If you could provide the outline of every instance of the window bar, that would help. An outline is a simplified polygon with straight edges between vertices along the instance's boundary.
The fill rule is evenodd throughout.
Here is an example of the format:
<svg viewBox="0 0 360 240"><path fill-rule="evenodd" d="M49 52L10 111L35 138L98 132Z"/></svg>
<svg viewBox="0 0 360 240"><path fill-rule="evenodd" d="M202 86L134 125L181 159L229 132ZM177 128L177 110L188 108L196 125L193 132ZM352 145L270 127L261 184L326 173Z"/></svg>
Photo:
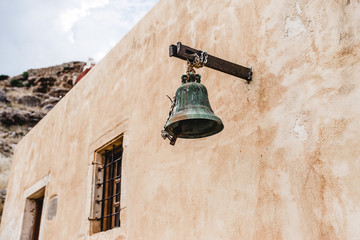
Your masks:
<svg viewBox="0 0 360 240"><path fill-rule="evenodd" d="M112 163L110 167L110 179L113 180L109 183L110 185L110 193L111 199L108 201L110 201L109 210L110 210L109 213L112 214L113 212L113 196L114 178L114 157L115 145L113 145L112 154L112 159L111 163ZM112 222L113 218L112 215L109 219L109 229L113 228L112 227Z"/></svg>
<svg viewBox="0 0 360 240"><path fill-rule="evenodd" d="M106 180L106 181L101 183L97 183L97 187L98 185L100 188L100 186L110 182L114 179L115 180L122 178L120 177L122 176L117 176L111 179Z"/></svg>
<svg viewBox="0 0 360 240"><path fill-rule="evenodd" d="M115 225L119 227L121 223L120 220L120 214L121 204L120 206L121 201L121 179L122 161L122 157L121 155L121 160L116 164L118 164L116 170L116 174L120 181L117 182L115 188L116 186L116 195L115 199L118 204L117 207L118 211L116 211L115 219L117 220ZM122 155L122 150L121 153Z"/></svg>
<svg viewBox="0 0 360 240"><path fill-rule="evenodd" d="M101 208L101 228L100 226L101 231L103 231L104 219L104 211L105 203L106 202L102 201ZM106 198L105 197L105 192L106 184L103 185L102 194L102 199ZM106 168L104 168L103 177L103 182L107 181L106 180ZM107 151L105 151L104 166L106 166L107 160Z"/></svg>
<svg viewBox="0 0 360 240"><path fill-rule="evenodd" d="M99 170L101 170L111 165L113 163L110 163L105 166L104 164L104 167L99 168ZM121 161L121 157L117 158L114 160L114 163L120 161Z"/></svg>
<svg viewBox="0 0 360 240"><path fill-rule="evenodd" d="M117 214L115 213L111 213L113 214L105 215L104 218L108 218L113 216Z"/></svg>
<svg viewBox="0 0 360 240"><path fill-rule="evenodd" d="M119 194L117 193L112 196L108 197L107 197L101 200L96 201L100 203L101 202L102 202L106 201L112 198L113 197L120 195L120 192Z"/></svg>

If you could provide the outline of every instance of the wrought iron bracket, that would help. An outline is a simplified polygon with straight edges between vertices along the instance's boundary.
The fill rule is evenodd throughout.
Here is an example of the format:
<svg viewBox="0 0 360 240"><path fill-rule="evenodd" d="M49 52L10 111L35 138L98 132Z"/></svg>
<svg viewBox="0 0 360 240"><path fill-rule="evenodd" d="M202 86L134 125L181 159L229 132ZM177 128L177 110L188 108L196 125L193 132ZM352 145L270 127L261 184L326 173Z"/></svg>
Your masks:
<svg viewBox="0 0 360 240"><path fill-rule="evenodd" d="M234 76L244 79L249 83L252 79L252 68L249 68L233 63L208 54L207 57L207 62L203 65L205 66L225 73ZM177 45L169 45L169 57L176 57L186 61L194 62L195 54L200 55L204 52L181 44L181 42L178 42Z"/></svg>

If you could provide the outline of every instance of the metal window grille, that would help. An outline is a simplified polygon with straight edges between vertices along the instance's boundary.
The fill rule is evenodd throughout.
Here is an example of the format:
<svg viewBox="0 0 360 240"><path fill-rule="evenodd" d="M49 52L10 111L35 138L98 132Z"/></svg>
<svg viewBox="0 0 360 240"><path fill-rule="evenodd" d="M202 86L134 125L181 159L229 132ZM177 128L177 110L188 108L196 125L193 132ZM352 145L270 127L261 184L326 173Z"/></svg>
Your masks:
<svg viewBox="0 0 360 240"><path fill-rule="evenodd" d="M100 226L101 231L105 231L116 227L120 227L120 210L121 178L122 158L122 154L123 150L122 145L118 146L113 145L111 150L105 150L105 153L103 154L104 162L103 166L98 170L103 172L103 181L100 183L98 183L98 187L102 187L102 199L98 201L101 205L101 209Z"/></svg>

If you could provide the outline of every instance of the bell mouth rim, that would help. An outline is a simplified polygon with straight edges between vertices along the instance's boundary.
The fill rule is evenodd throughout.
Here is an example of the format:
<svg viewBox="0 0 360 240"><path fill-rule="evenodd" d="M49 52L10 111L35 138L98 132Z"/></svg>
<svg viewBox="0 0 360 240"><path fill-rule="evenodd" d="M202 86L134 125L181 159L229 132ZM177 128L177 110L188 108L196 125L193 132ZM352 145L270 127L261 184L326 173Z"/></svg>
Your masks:
<svg viewBox="0 0 360 240"><path fill-rule="evenodd" d="M170 133L170 135L174 136L175 135L172 127L170 132L170 126L176 123L180 124L182 122L188 120L203 120L212 121L216 123L212 129L211 127L211 131L208 131L201 134L188 135L186 134L179 134L178 133L177 138L192 139L202 138L211 136L216 134L220 132L224 129L224 126L221 120L221 119L216 116L215 117L207 119L201 118L187 118L179 120L175 122L169 123L165 128L166 131Z"/></svg>

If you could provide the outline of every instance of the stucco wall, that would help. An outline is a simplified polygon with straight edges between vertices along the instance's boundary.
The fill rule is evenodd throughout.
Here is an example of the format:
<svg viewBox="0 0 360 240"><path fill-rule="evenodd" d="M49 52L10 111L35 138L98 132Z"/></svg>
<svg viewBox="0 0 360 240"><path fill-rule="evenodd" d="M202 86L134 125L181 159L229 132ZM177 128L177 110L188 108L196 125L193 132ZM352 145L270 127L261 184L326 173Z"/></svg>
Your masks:
<svg viewBox="0 0 360 240"><path fill-rule="evenodd" d="M124 227L106 234L93 235L92 239L164 240L237 239L357 239L360 235L360 131L360 1L288 1L283 0L239 1L161 0L109 53L19 144L14 155L12 170L1 228L0 239L16 239L20 234L25 201L24 191L46 176L49 176L44 202L54 195L58 196L58 215L51 221L43 219L42 239L88 239L93 154L96 148L114 135L124 132L124 160L123 201L126 205ZM202 49L213 55L254 69L254 80L247 86L243 80L209 69L198 70L208 91L211 106L226 126L222 132L212 137L196 140L178 140L174 148L159 136L165 122L170 104L165 94L173 95L185 70L185 62L168 56L168 46L178 41L192 47Z"/></svg>

